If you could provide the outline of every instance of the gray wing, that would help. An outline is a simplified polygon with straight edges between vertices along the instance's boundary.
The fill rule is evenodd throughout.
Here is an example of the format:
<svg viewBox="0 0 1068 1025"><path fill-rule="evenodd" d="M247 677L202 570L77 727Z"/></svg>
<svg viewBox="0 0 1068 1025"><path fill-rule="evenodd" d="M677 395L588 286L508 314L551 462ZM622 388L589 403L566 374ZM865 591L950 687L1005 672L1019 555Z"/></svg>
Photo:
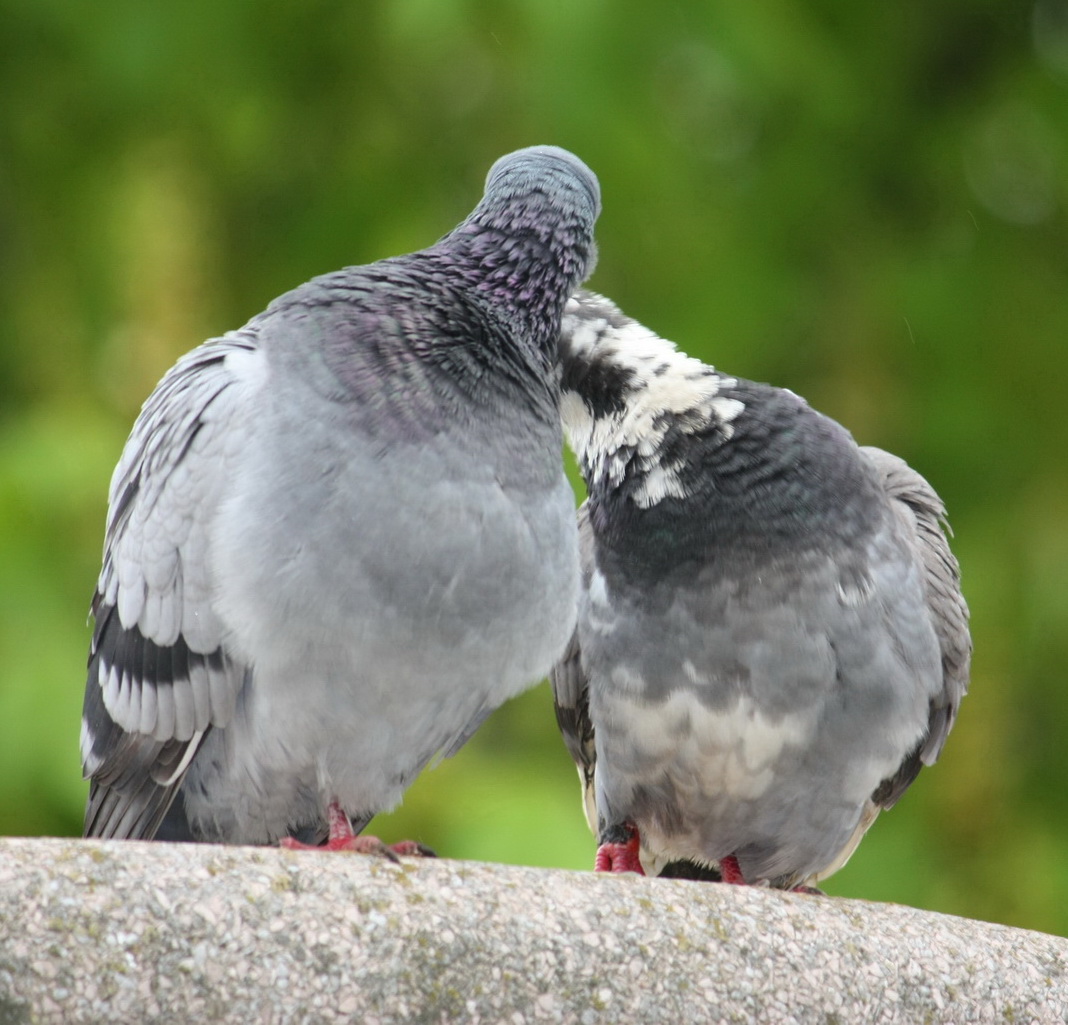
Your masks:
<svg viewBox="0 0 1068 1025"><path fill-rule="evenodd" d="M263 380L262 358L248 332L209 341L184 357L165 376L142 408L112 478L102 568L92 606L95 625L89 656L81 739L83 773L91 782L84 827L85 836L151 838L165 816L207 731L228 722L247 671L230 656L223 644L223 626L213 609L208 530L247 428L243 419L249 393Z"/></svg>
<svg viewBox="0 0 1068 1025"><path fill-rule="evenodd" d="M599 831L594 785L594 775L596 760L594 727L589 713L588 692L588 677L582 665L578 632L577 628L559 662L550 673L556 719L566 746L577 767L583 790L583 798L586 817L592 831L597 835ZM594 541L586 502L578 510L579 547L582 590L587 588L593 572L594 558Z"/></svg>
<svg viewBox="0 0 1068 1025"><path fill-rule="evenodd" d="M949 547L945 505L927 481L898 457L877 448L863 446L862 451L874 466L897 513L906 524L924 571L926 605L941 649L943 688L931 701L928 733L920 745L906 759L897 773L882 784L873 796L874 803L889 808L913 781L923 765L929 765L936 761L955 720L959 705L967 690L972 646L968 623L968 608L961 591L959 566Z"/></svg>

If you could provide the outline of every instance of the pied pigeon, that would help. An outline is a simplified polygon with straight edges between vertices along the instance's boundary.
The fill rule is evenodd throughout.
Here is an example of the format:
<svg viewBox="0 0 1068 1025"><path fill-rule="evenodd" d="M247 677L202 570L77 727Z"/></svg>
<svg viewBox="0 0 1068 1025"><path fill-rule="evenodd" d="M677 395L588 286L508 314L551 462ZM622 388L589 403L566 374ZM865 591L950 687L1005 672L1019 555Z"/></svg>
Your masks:
<svg viewBox="0 0 1068 1025"><path fill-rule="evenodd" d="M430 759L455 752L493 709L546 674L573 634L579 589L573 495L563 473L556 349L564 301L592 270L600 196L597 178L577 157L557 147L536 146L505 155L489 170L483 198L464 222L426 250L320 276L279 297L241 329L208 341L179 360L146 401L111 481L103 566L97 586L81 742L84 772L91 781L84 832L94 837L163 838L260 844L298 835L367 850L351 841L376 813L391 808Z"/></svg>
<svg viewBox="0 0 1068 1025"><path fill-rule="evenodd" d="M881 809L890 807L942 749L967 686L971 643L958 566L947 544L943 503L924 479L893 454L856 444L848 431L787 390L732 377L685 355L600 296L580 290L565 309L561 338L562 416L589 493L579 515L583 586L576 634L552 677L558 722L584 782L588 820L599 841L597 868L807 889L843 865Z"/></svg>

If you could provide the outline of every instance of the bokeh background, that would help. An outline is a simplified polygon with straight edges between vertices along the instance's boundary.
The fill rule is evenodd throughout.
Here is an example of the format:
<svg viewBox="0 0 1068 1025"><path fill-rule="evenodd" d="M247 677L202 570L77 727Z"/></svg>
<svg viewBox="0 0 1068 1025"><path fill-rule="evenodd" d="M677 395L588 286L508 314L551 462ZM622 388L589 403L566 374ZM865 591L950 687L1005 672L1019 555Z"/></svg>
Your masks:
<svg viewBox="0 0 1068 1025"><path fill-rule="evenodd" d="M277 294L317 273L425 246L461 219L479 196L486 168L504 151L546 141L572 148L599 173L605 197L595 287L684 348L730 372L790 387L847 425L859 440L897 451L935 483L950 508L977 643L971 691L942 759L877 826L828 889L1068 934L1068 190L1068 4L1063 0L935 0L870 5L848 0L682 0L669 4L583 0L290 0L286 3L0 0L0 834L78 834L84 797L77 751L90 593L98 570L108 478L140 403L175 357L205 338L241 324ZM399 812L372 827L391 839L412 835L451 857L588 868L594 851L544 684L500 711L458 757L423 775Z"/></svg>

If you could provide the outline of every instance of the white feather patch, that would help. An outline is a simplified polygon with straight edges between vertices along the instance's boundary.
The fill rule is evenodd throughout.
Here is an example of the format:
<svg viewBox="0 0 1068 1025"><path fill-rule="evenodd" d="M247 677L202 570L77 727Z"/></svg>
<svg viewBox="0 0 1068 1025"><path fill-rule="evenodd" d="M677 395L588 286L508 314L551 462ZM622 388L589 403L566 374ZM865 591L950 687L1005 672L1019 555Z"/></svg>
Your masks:
<svg viewBox="0 0 1068 1025"><path fill-rule="evenodd" d="M725 709L711 709L690 689L674 691L665 701L654 703L622 696L612 699L615 720L620 723L628 745L635 746L644 758L663 762L664 771L678 782L698 780L704 792L723 794L742 801L759 798L773 782L775 764L787 747L799 747L807 743L816 724L812 715L765 716L749 698L742 697Z"/></svg>
<svg viewBox="0 0 1068 1025"><path fill-rule="evenodd" d="M190 678L187 685L192 698L194 710L194 728L197 732L205 730L211 722L211 698L210 689L207 685L207 681L195 681L190 673Z"/></svg>
<svg viewBox="0 0 1068 1025"><path fill-rule="evenodd" d="M142 579L135 569L133 579L127 584L123 579L122 570L124 563L120 563L119 586L116 594L118 615L121 623L124 628L128 629L137 624L144 606L145 598L145 587Z"/></svg>
<svg viewBox="0 0 1068 1025"><path fill-rule="evenodd" d="M105 707L114 720L120 697L121 675L117 667L106 665L102 659L99 663L98 681L102 691L102 697Z"/></svg>
<svg viewBox="0 0 1068 1025"><path fill-rule="evenodd" d="M619 320L618 310L606 299L595 296L583 301L571 300L562 321L562 336L569 360L616 368L629 378L621 409L595 416L592 407L575 391L564 391L561 413L565 431L587 478L603 479L611 487L621 483L632 463L643 477L633 498L640 507L648 508L668 497L685 497L680 463L664 458L664 440L671 428L689 434L716 428L728 439L733 433L732 422L744 411L744 403L722 392L738 384L736 379L718 374L713 368L679 351L674 344L632 320L615 326L609 318L581 314L593 303L601 304Z"/></svg>
<svg viewBox="0 0 1068 1025"><path fill-rule="evenodd" d="M165 741L173 738L175 734L176 719L173 686L164 688L155 688L157 703L157 713L155 729L153 733L154 738L161 741Z"/></svg>
<svg viewBox="0 0 1068 1025"><path fill-rule="evenodd" d="M158 713L157 695L157 688L153 686L146 686L142 688L140 721L134 730L147 734L152 734L155 730Z"/></svg>
<svg viewBox="0 0 1068 1025"><path fill-rule="evenodd" d="M80 750L83 774L87 778L94 774L102 763L101 759L94 757L92 753L93 741L93 735L87 722L83 716L81 721L80 734Z"/></svg>
<svg viewBox="0 0 1068 1025"><path fill-rule="evenodd" d="M170 689L173 696L175 715L175 723L172 735L174 739L181 741L189 740L195 732L196 719L194 699L192 689L186 680L175 681Z"/></svg>

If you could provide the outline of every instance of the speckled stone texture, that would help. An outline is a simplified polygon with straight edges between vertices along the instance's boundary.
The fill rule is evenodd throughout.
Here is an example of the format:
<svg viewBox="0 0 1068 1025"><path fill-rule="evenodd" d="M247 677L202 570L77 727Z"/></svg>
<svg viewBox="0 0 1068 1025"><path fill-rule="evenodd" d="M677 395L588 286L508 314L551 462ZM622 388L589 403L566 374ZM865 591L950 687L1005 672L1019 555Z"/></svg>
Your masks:
<svg viewBox="0 0 1068 1025"><path fill-rule="evenodd" d="M19 1023L335 1023L543 1022L614 1023L818 1022L822 1023L1063 1022L1068 1018L1068 940L901 907L728 886L438 860L389 862L368 856L242 848L47 839L1 839L0 844L0 1025Z"/></svg>

